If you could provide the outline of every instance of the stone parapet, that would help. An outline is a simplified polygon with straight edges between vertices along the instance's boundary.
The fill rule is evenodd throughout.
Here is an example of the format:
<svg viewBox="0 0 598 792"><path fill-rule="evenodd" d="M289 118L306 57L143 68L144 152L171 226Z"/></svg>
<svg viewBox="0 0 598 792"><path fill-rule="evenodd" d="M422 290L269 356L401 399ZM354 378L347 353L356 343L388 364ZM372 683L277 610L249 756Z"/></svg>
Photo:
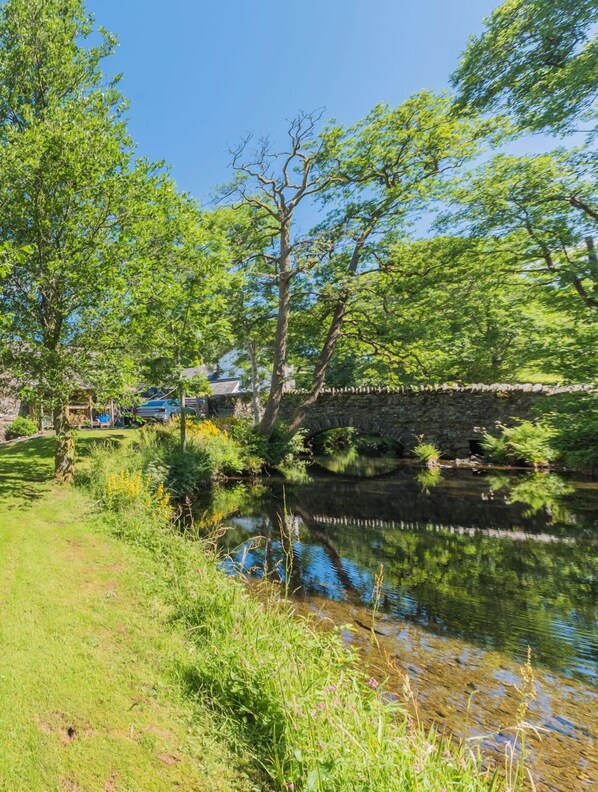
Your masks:
<svg viewBox="0 0 598 792"><path fill-rule="evenodd" d="M438 446L446 457L469 456L484 432L497 433L500 425L511 425L520 419L534 419L543 399L565 394L582 394L596 390L592 385L555 385L498 383L489 385L479 384L463 386L444 385L436 386L406 386L398 388L358 388L326 389L321 392L315 404L308 408L302 427L308 437L337 427L354 427L362 431L392 438L399 442L408 454L421 438ZM251 414L251 394L240 394L231 396L210 397L207 405L211 416L249 418ZM288 423L305 396L305 392L292 391L284 394L280 414L282 420Z"/></svg>

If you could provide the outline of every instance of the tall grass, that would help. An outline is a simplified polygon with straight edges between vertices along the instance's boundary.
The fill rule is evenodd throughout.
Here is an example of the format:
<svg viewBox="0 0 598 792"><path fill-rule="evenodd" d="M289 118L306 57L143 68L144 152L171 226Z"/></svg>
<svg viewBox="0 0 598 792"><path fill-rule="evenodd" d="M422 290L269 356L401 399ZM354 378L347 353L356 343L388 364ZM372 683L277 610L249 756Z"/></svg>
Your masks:
<svg viewBox="0 0 598 792"><path fill-rule="evenodd" d="M178 671L189 695L200 698L220 713L245 749L251 752L264 777L266 790L318 792L477 792L507 789L498 775L482 770L480 759L468 748L452 744L408 718L406 704L386 694L378 680L368 680L357 666L354 654L344 645L339 631L322 633L308 620L299 621L290 606L271 595L262 599L250 595L239 580L226 576L205 543L189 540L175 530L167 512L164 490L147 475L139 472L140 461L134 450L126 447L117 453L108 449L94 451L89 486L118 535L149 550L158 561L162 576L157 585L172 607L174 617L184 624L189 643L188 660Z"/></svg>

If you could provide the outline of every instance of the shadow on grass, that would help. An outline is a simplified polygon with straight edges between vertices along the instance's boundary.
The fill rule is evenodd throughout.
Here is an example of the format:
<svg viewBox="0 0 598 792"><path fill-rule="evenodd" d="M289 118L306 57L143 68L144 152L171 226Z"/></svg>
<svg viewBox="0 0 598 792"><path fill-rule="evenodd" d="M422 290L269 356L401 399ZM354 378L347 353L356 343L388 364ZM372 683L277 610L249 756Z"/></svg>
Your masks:
<svg viewBox="0 0 598 792"><path fill-rule="evenodd" d="M53 481L55 438L51 436L24 441L11 446L0 447L0 505L7 505L10 509L18 506L22 508L43 496ZM92 448L103 444L118 445L125 437L125 433L116 435L80 436L76 438L76 451L78 460L88 456Z"/></svg>
<svg viewBox="0 0 598 792"><path fill-rule="evenodd" d="M76 440L76 452L78 457L84 457L89 456L93 448L101 446L118 447L127 436L125 432L116 434L104 435L98 430L97 436L78 436Z"/></svg>

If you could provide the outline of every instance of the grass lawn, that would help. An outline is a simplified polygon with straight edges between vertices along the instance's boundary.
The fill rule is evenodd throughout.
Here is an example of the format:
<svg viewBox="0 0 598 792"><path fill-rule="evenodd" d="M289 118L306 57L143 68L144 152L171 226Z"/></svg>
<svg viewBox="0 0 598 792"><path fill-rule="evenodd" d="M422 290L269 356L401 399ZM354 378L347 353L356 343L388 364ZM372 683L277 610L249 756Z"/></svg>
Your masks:
<svg viewBox="0 0 598 792"><path fill-rule="evenodd" d="M177 659L190 650L170 623L161 598L152 593L152 562L143 552L111 538L101 530L101 518L92 513L89 496L74 488L57 488L52 485L53 439L44 437L0 449L0 791L5 792L135 792L254 790L243 771L243 760L235 755L211 713L181 696L176 678ZM125 432L81 432L79 450L107 437L118 443Z"/></svg>

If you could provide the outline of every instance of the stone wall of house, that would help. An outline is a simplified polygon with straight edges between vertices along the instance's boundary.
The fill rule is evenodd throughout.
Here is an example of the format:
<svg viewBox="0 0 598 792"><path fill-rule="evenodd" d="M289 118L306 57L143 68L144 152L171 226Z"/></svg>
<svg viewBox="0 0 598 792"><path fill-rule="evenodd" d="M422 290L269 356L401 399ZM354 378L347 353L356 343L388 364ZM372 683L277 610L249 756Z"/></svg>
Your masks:
<svg viewBox="0 0 598 792"><path fill-rule="evenodd" d="M5 395L0 393L0 441L4 441L6 427L20 415L22 414L23 406L20 400L12 396Z"/></svg>
<svg viewBox="0 0 598 792"><path fill-rule="evenodd" d="M355 388L324 390L317 401L308 411L302 427L309 437L332 428L351 426L361 430L396 439L408 454L420 437L438 446L445 455L452 457L468 456L479 440L482 429L496 434L498 424L512 425L516 420L533 418L542 400L566 393L579 393L589 390L589 386L556 386L495 384L460 387L447 385L438 387L425 386L394 389ZM251 417L251 397L248 393L235 396L210 397L208 407L211 416ZM299 392L291 392L284 395L281 410L281 419L288 422L306 394Z"/></svg>

